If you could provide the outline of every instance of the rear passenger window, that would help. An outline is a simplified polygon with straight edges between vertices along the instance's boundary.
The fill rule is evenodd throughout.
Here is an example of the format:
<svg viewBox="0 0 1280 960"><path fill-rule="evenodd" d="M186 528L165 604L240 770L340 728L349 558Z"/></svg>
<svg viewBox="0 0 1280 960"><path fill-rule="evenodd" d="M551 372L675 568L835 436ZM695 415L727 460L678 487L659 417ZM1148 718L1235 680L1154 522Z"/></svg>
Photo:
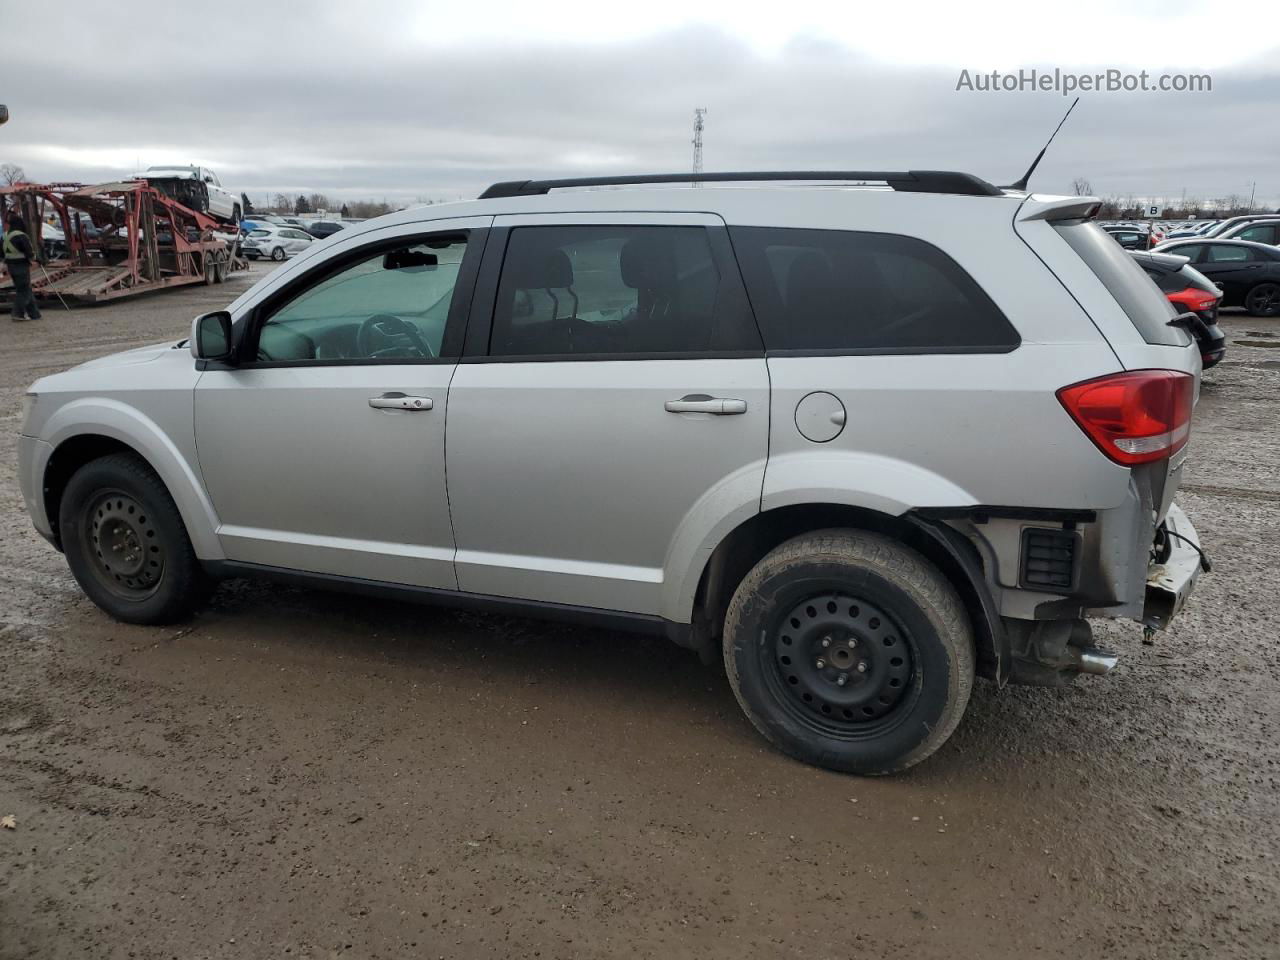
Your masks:
<svg viewBox="0 0 1280 960"><path fill-rule="evenodd" d="M843 231L741 227L730 230L751 301L769 351L875 352L1002 352L1015 348L1020 341L1018 334L982 289L945 253L920 239L890 234Z"/></svg>
<svg viewBox="0 0 1280 960"><path fill-rule="evenodd" d="M761 350L745 301L718 268L704 227L630 226L532 226L512 229L498 287L490 345L492 356L591 357L605 355L688 355Z"/></svg>
<svg viewBox="0 0 1280 960"><path fill-rule="evenodd" d="M1208 252L1205 262L1212 263L1246 262L1252 259L1252 252L1249 248L1224 244L1211 244L1207 246Z"/></svg>

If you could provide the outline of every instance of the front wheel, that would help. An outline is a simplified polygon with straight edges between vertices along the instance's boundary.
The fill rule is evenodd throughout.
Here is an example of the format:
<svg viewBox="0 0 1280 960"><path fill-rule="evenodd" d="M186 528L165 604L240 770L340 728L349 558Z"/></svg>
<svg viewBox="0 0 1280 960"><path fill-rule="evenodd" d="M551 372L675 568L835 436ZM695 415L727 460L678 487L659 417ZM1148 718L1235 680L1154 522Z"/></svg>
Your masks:
<svg viewBox="0 0 1280 960"><path fill-rule="evenodd" d="M73 475L62 494L59 511L59 533L71 573L91 600L114 618L130 623L163 624L186 618L205 600L211 584L195 555L180 515L164 484L145 462L130 454L113 454L88 463Z"/></svg>
<svg viewBox="0 0 1280 960"><path fill-rule="evenodd" d="M828 530L800 536L773 549L749 572L736 591L726 616L724 635L726 670L734 693L751 722L770 742L797 759L828 769L857 774L886 774L906 769L934 753L953 733L967 705L974 677L974 644L971 623L953 587L935 567L913 550L887 537L856 530Z"/></svg>
<svg viewBox="0 0 1280 960"><path fill-rule="evenodd" d="M283 248L278 246L279 247L274 248L271 255L272 261L283 261L285 258L285 252Z"/></svg>
<svg viewBox="0 0 1280 960"><path fill-rule="evenodd" d="M1280 284L1267 282L1259 284L1251 289L1248 293L1245 300L1245 306L1250 314L1260 317L1270 317L1280 314Z"/></svg>

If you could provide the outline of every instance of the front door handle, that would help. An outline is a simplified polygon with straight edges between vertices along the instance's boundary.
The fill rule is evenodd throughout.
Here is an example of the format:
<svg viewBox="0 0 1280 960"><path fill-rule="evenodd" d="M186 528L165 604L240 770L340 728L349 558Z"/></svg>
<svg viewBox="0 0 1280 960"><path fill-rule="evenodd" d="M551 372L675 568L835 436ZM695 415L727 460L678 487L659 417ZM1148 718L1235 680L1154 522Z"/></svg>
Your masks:
<svg viewBox="0 0 1280 960"><path fill-rule="evenodd" d="M673 413L702 413L716 415L733 415L746 414L748 404L742 399L716 398L701 394L691 394L677 400L665 401L665 411Z"/></svg>
<svg viewBox="0 0 1280 960"><path fill-rule="evenodd" d="M431 397L411 396L399 393L389 393L381 396L369 398L368 402L369 406L375 409L403 410L412 411L424 411L432 409L433 403Z"/></svg>

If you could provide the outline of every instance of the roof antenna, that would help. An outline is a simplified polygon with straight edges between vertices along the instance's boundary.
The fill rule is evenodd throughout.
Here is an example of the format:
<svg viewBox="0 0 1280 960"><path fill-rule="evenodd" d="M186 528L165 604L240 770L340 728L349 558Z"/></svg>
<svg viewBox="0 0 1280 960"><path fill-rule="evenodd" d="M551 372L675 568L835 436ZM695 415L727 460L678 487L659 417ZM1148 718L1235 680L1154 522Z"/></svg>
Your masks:
<svg viewBox="0 0 1280 960"><path fill-rule="evenodd" d="M1026 191L1029 180L1054 139L1079 101L1079 96L1073 102L1045 145L1040 151L1024 175L1018 180L1013 183L1002 188L1011 190Z"/></svg>

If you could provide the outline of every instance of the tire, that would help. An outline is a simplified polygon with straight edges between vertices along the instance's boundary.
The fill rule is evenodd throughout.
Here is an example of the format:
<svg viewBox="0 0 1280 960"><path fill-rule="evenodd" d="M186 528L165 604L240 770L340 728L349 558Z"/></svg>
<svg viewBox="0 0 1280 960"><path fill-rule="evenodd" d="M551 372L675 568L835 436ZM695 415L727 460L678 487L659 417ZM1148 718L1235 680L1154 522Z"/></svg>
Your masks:
<svg viewBox="0 0 1280 960"><path fill-rule="evenodd" d="M203 255L204 283L208 286L212 286L216 281L216 268L213 255L206 251Z"/></svg>
<svg viewBox="0 0 1280 960"><path fill-rule="evenodd" d="M1251 315L1261 317L1271 317L1280 314L1280 284L1269 282L1256 285L1250 290L1246 296L1244 304L1247 310Z"/></svg>
<svg viewBox="0 0 1280 960"><path fill-rule="evenodd" d="M62 495L59 512L61 542L73 576L90 599L115 619L136 624L166 624L185 619L206 600L212 584L196 557L180 515L163 482L145 462L131 454L113 454L87 463L72 476Z"/></svg>
<svg viewBox="0 0 1280 960"><path fill-rule="evenodd" d="M279 262L284 260L286 256L284 249L278 246L272 250L271 256L271 260Z"/></svg>
<svg viewBox="0 0 1280 960"><path fill-rule="evenodd" d="M237 226L238 226L242 219L242 208L239 204L233 206L233 210L232 219Z"/></svg>
<svg viewBox="0 0 1280 960"><path fill-rule="evenodd" d="M727 676L738 702L756 729L782 751L804 762L840 772L877 776L907 769L935 752L957 727L969 700L975 666L973 631L961 601L947 579L918 553L886 536L855 530L825 530L797 537L772 550L748 573L733 595L724 624L724 653Z"/></svg>
<svg viewBox="0 0 1280 960"><path fill-rule="evenodd" d="M229 270L229 257L218 256L215 260L215 282L219 284L225 282L227 274Z"/></svg>

